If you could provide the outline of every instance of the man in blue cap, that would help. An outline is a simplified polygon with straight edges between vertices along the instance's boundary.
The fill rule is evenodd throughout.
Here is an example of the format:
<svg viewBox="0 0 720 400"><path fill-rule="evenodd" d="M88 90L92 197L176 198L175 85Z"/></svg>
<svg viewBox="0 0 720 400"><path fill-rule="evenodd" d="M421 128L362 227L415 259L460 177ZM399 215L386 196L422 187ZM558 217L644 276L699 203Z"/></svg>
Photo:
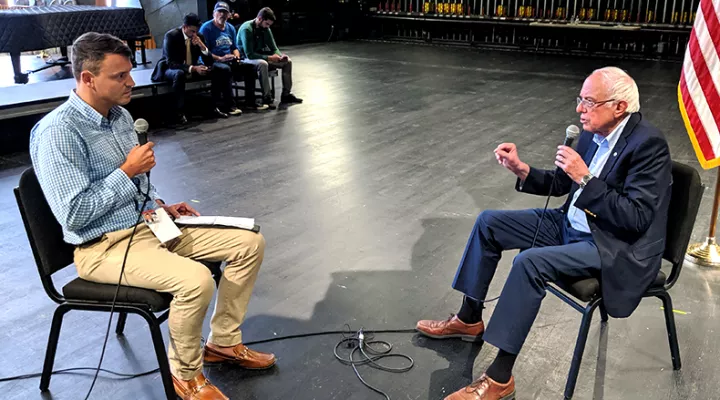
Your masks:
<svg viewBox="0 0 720 400"><path fill-rule="evenodd" d="M269 108L266 106L257 106L254 101L255 75L253 71L240 63L240 53L235 44L236 30L232 24L227 23L230 13L230 8L226 2L221 1L215 4L213 15L213 19L204 23L201 27L199 31L206 39L206 44L214 60L213 69L220 69L233 76L236 81L242 79L245 84L245 107L256 110ZM238 115L242 113L240 110L233 106L228 113L231 115ZM233 96L230 89L223 95L228 96Z"/></svg>

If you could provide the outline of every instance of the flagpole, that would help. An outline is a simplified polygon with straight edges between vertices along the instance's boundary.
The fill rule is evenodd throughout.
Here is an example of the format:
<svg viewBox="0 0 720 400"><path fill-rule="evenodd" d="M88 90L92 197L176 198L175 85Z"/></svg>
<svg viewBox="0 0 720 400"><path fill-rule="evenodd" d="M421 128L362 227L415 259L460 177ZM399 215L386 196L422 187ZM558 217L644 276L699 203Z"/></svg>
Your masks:
<svg viewBox="0 0 720 400"><path fill-rule="evenodd" d="M720 155L717 143L720 139L716 122L720 112L716 99L718 90L717 81L712 78L720 73L720 66L712 62L720 56L720 51L717 47L720 30L716 20L720 17L720 11L717 7L718 0L698 0L697 15L691 32L692 40L688 41L677 91L679 109L693 148L701 166L705 169L719 167ZM695 243L689 247L685 256L685 260L704 267L720 268L720 247L716 242L716 232L718 213L720 206L720 168L718 168L714 199L708 236L703 243ZM715 95L706 98L706 93ZM694 71L703 71L702 75ZM701 55L695 58L692 54Z"/></svg>
<svg viewBox="0 0 720 400"><path fill-rule="evenodd" d="M685 257L686 260L698 265L706 267L720 267L720 247L716 242L715 236L718 213L720 206L720 167L718 171L715 190L713 207L711 215L710 227L708 236L704 243L697 243L693 244L689 247Z"/></svg>

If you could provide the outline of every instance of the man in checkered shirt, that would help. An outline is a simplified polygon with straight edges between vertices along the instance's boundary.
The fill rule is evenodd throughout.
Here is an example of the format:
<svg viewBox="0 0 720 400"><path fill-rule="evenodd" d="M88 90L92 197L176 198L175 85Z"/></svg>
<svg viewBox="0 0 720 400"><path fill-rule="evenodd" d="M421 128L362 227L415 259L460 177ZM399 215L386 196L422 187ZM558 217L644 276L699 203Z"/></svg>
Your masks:
<svg viewBox="0 0 720 400"><path fill-rule="evenodd" d="M66 242L76 245L74 259L80 278L99 283L116 284L141 205L146 204L145 210L164 208L171 216L198 215L186 202L167 206L158 196L145 173L155 166L153 142L139 146L130 113L121 107L130 101L133 86L131 52L125 44L111 35L87 33L76 39L72 49L72 63L77 85L66 102L42 119L32 130L30 144L32 162L46 198L63 231ZM136 230L126 262L122 284L173 294L168 323L170 334L169 357L176 393L183 399L227 399L218 388L207 381L202 372L203 362L225 362L251 369L270 368L276 363L275 356L251 350L243 345L239 326L242 322L264 253L265 243L263 235L245 230L192 227L183 227L181 236L163 246L145 224L141 223ZM194 260L227 261L219 287L217 304L211 322L211 334L205 349L201 348L202 324L215 287L210 271L202 264Z"/></svg>

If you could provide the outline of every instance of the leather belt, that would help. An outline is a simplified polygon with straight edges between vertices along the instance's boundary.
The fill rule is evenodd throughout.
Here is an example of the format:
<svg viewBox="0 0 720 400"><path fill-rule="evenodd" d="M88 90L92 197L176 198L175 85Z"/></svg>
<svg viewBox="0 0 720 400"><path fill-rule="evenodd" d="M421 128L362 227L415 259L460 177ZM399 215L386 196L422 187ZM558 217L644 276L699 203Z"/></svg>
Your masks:
<svg viewBox="0 0 720 400"><path fill-rule="evenodd" d="M91 246L100 242L103 236L102 236L95 238L83 243L77 246L80 247L87 247Z"/></svg>

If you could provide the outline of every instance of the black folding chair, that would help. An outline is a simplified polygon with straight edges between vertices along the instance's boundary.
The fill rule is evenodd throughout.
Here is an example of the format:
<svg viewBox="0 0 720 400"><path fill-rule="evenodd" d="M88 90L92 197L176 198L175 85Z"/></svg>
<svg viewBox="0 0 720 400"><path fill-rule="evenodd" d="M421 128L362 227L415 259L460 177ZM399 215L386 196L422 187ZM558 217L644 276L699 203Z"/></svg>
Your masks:
<svg viewBox="0 0 720 400"><path fill-rule="evenodd" d="M116 286L111 284L99 284L76 278L62 287L63 296L58 292L52 279L53 274L73 264L74 246L64 242L61 227L50 210L33 169L29 169L23 172L18 186L14 191L43 286L48 296L58 304L53 317L40 384L41 391L47 391L49 387L59 336L64 315L71 310L78 310L110 312ZM115 310L119 315L116 330L117 335L122 335L128 313L138 314L146 320L149 326L165 392L168 400L177 400L160 326L168 317L172 295L135 287L121 286L117 298ZM213 273L215 279L218 283L221 276L220 263L204 263ZM163 313L157 317L155 313Z"/></svg>
<svg viewBox="0 0 720 400"><path fill-rule="evenodd" d="M677 282L692 232L704 189L698 172L692 167L673 161L672 172L672 192L668 218L666 242L663 258L671 263L672 268L668 278L662 270L643 297L658 297L663 304L673 367L677 371L682 368L674 318L672 301L668 290ZM583 315L564 394L564 399L572 399L593 314L596 308L600 308L601 320L607 322L608 316L603 306L599 281L595 279L585 279L577 281L563 281L548 285L547 290L555 295L578 311Z"/></svg>

